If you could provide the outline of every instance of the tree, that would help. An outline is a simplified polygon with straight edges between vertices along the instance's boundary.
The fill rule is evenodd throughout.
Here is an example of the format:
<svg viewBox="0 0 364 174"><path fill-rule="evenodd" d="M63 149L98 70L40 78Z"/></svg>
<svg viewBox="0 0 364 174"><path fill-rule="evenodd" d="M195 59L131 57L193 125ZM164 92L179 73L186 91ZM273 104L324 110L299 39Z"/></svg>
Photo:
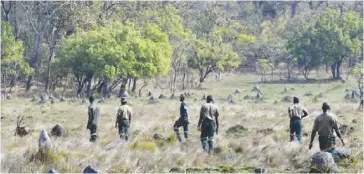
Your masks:
<svg viewBox="0 0 364 174"><path fill-rule="evenodd" d="M362 96L363 92L363 80L364 72L363 65L363 61L360 61L356 63L356 65L349 70L352 75L353 75L357 82L359 90L360 90L360 93Z"/></svg>
<svg viewBox="0 0 364 174"><path fill-rule="evenodd" d="M23 45L21 41L16 41L14 36L13 33L12 28L10 23L3 21L1 21L1 73L4 80L5 93L6 93L7 87L7 81L9 77L15 77L18 75L26 75L31 74L32 70L24 60L22 57L24 50ZM11 88L10 89L9 93L10 91L11 93ZM13 85L10 86L12 87Z"/></svg>
<svg viewBox="0 0 364 174"><path fill-rule="evenodd" d="M261 81L265 82L267 81L266 76L266 74L269 70L273 69L273 64L267 59L258 59L258 68L261 74Z"/></svg>
<svg viewBox="0 0 364 174"><path fill-rule="evenodd" d="M193 44L193 48L195 52L193 57L188 62L191 67L199 71L199 81L201 85L209 74L214 71L218 69L222 70L222 71L231 69L235 68L239 65L240 61L238 54L234 51L231 45L227 44L213 45L212 43L205 40L196 40Z"/></svg>
<svg viewBox="0 0 364 174"><path fill-rule="evenodd" d="M95 30L87 31L81 31L66 39L62 45L60 54L61 64L66 67L72 72L76 79L78 86L77 94L81 93L84 86L87 82L86 94L91 96L91 82L93 78L99 79L99 83L95 87L106 83L113 80L112 85L109 90L104 90L104 95L110 93L117 85L121 83L121 90L125 90L125 84L128 77L143 77L147 78L154 77L159 73L164 74L169 70L170 66L171 47L168 40L168 35L162 32L158 26L154 24L148 23L142 30L138 30L132 23L127 23L126 25L114 24L111 26L102 27ZM103 88L108 89L106 84Z"/></svg>
<svg viewBox="0 0 364 174"><path fill-rule="evenodd" d="M316 38L315 32L316 32L315 28L312 27L307 24L300 27L299 27L297 31L295 33L295 37L289 40L287 46L288 51L290 51L290 53L294 58L298 66L298 67L303 69L303 75L306 79L310 79L309 78L310 71L314 68L318 68L321 65L323 61L323 57L321 49L318 46L320 41Z"/></svg>
<svg viewBox="0 0 364 174"><path fill-rule="evenodd" d="M334 79L340 79L341 70L340 72L342 63L349 57L355 57L359 54L360 50L360 38L363 32L363 19L358 14L354 12L350 12L343 14L341 14L334 10L328 10L322 15L318 19L315 24L317 31L316 38L321 41L318 46L323 52L325 56L325 62L331 64L332 75Z"/></svg>

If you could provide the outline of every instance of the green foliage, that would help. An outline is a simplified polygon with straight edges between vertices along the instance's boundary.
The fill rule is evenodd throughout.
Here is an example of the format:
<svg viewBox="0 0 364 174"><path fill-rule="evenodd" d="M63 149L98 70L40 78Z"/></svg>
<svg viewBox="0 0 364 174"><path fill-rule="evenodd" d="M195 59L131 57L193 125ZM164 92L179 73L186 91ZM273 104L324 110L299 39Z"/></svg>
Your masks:
<svg viewBox="0 0 364 174"><path fill-rule="evenodd" d="M7 70L7 75L12 75L14 76L18 74L22 75L26 75L31 73L32 71L28 63L24 62L24 59L22 59L23 51L24 53L23 43L20 41L16 41L10 23L3 21L1 21L1 71L3 75Z"/></svg>
<svg viewBox="0 0 364 174"><path fill-rule="evenodd" d="M62 43L61 50L59 55L60 59L60 64L68 68L76 77L81 76L85 76L104 77L108 79L113 79L116 77L124 77L128 76L137 77L154 77L159 73L166 74L169 69L170 65L171 47L168 40L168 35L162 32L156 24L148 23L144 29L138 30L133 24L128 22L125 26L117 23L113 23L106 27L102 27L95 30L85 31L80 31L76 34L68 38Z"/></svg>
<svg viewBox="0 0 364 174"><path fill-rule="evenodd" d="M195 56L189 60L189 65L193 68L198 69L200 73L200 82L203 82L207 75L212 72L218 69L223 70L221 71L228 70L235 68L239 65L240 61L238 54L235 52L230 44L225 44L223 43L218 45L214 45L210 42L203 40L198 40L194 42L193 47L195 51Z"/></svg>

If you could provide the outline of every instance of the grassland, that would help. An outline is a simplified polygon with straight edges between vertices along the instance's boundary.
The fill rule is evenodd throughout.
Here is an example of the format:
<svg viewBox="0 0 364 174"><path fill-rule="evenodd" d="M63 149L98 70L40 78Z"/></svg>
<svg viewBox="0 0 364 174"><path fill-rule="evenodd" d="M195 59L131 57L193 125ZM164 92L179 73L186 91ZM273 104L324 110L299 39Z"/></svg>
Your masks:
<svg viewBox="0 0 364 174"><path fill-rule="evenodd" d="M86 128L87 116L87 104L81 104L80 100L70 98L61 103L42 105L32 102L21 93L7 101L1 101L1 172L46 172L52 167L59 172L80 173L89 163L104 172L113 173L129 172L134 173L156 172L160 173L167 172L253 172L254 167L265 168L270 172L284 172L288 173L307 172L309 168L310 159L313 154L319 151L318 142L315 140L313 149L308 149L309 137L315 117L321 113L321 104L325 101L330 102L332 111L336 114L340 124L355 128L353 132L344 134L347 149L351 154L351 158L339 164L340 172L351 173L363 173L363 112L358 110L358 100L344 100L346 88L356 88L355 80L351 79L345 84L338 82L294 84L258 84L263 93L263 100L251 99L243 99L247 95L256 95L251 90L259 77L252 75L239 75L225 74L220 82L209 79L205 85L208 89L200 90L191 90L192 96L186 100L189 105L190 123L190 138L186 144L178 144L172 127L179 114L179 99L164 99L156 104L148 104L148 98L144 93L143 97L128 99L134 110L130 131L131 138L128 144L121 142L118 137L117 131L114 127L116 109L119 104L119 99L113 98L99 104L101 111L101 118L98 132L99 138L96 143L89 143L89 132ZM221 113L219 134L215 136L216 153L210 156L202 152L197 127L199 108L204 102L201 98L203 94L212 94ZM289 120L286 112L290 102L282 102L283 96L299 96L303 105L309 110L310 115L303 120L303 144L289 143ZM37 151L38 138L41 130L45 129L49 132L56 123L62 124L67 131L64 137L59 138L51 137L54 149L48 154L49 158L45 163L31 159ZM22 138L14 135L17 116L25 116L27 125L31 130L31 134ZM166 141L155 141L152 136L156 133L163 135ZM227 130L237 125L247 128L233 132ZM163 93L168 95L168 91L150 88L156 94ZM226 100L230 93L233 97L235 104L231 104ZM305 92L311 92L314 96L305 96ZM240 90L241 94L233 94L236 89ZM284 93L284 87L289 88L288 92ZM323 97L318 97L321 92ZM340 142L336 144L341 147Z"/></svg>

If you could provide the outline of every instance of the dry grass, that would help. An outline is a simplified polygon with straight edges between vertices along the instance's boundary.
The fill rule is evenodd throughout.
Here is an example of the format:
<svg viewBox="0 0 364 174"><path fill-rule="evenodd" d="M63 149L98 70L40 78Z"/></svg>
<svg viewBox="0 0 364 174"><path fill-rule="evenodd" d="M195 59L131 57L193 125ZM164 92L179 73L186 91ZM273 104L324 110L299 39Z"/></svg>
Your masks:
<svg viewBox="0 0 364 174"><path fill-rule="evenodd" d="M332 106L332 110L338 117L340 123L354 127L354 132L344 135L347 144L347 148L352 154L352 160L338 164L341 172L359 173L363 172L363 133L362 129L363 117L362 112L357 110L359 104L344 100L344 89L349 88L356 88L355 83L342 84L337 82L322 84L260 84L265 99L259 101L243 99L245 95L254 94L250 91L254 85L254 76L242 76L230 75L224 77L223 82L209 81L205 84L210 89L202 90L193 90L193 97L186 99L189 105L190 123L190 138L187 144L179 144L175 138L172 127L179 114L179 99L165 99L157 104L148 104L148 97L133 98L129 101L135 111L130 128L130 140L128 144L121 142L114 126L116 109L119 103L117 99L108 100L104 103L99 104L101 111L101 118L98 130L99 140L95 143L89 143L89 132L86 128L87 116L87 104L81 104L82 101L57 103L53 105L40 106L35 102L30 102L30 98L22 98L23 94L9 101L2 101L1 108L2 123L1 132L1 171L14 173L29 172L47 172L50 168L54 168L59 172L82 172L85 167L90 164L104 172L113 173L129 172L134 173L159 172L169 172L173 168L178 168L183 172L203 172L212 167L215 172L251 172L254 167L266 168L270 172L307 172L311 157L315 152L320 151L316 140L312 150L308 150L309 136L305 136L302 145L295 143L289 143L289 122L286 110L290 103L280 101L286 95L297 95L301 97L302 102L312 114L303 120L303 133L310 134L314 119L320 112L320 106L323 101L329 101ZM199 139L199 133L196 129L200 105L204 102L200 98L204 93L214 95L216 101L221 113L220 133L215 137L216 154L210 156L202 152ZM53 148L46 161L34 160L34 156L37 152L37 141L41 130L45 129L50 132L51 128L58 123L66 128L67 132L65 136L60 138L51 137ZM26 121L31 130L31 134L22 138L13 136L16 125L16 119L19 115L26 117ZM234 134L227 133L228 129L239 124L247 129ZM317 98L316 103L313 97L304 97L304 92L311 92L315 95L324 92L324 98ZM152 137L156 133L163 135L169 141L163 142L155 142ZM230 93L237 104L230 104L225 100ZM284 86L296 90L283 93ZM241 94L233 94L235 89L239 89ZM357 123L352 123L353 119L357 119ZM272 129L266 132L262 129Z"/></svg>

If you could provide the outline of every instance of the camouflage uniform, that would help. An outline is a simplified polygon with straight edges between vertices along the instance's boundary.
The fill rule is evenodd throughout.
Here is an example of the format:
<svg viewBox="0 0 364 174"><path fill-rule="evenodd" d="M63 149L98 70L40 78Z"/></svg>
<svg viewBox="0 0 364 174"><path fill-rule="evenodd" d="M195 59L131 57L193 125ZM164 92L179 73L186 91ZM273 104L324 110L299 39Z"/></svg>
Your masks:
<svg viewBox="0 0 364 174"><path fill-rule="evenodd" d="M322 151L326 149L330 148L335 145L335 138L333 135L333 131L334 127L336 130L338 127L338 123L336 118L335 115L334 115L330 113L324 113L320 115L315 119L315 120L312 132L314 133L318 132L319 136L319 140L320 150Z"/></svg>
<svg viewBox="0 0 364 174"><path fill-rule="evenodd" d="M120 139L127 141L128 141L129 134L128 130L130 126L130 122L129 117L131 117L132 112L131 111L131 107L125 104L121 106L120 106L117 113L117 122L116 120L118 127Z"/></svg>
<svg viewBox="0 0 364 174"><path fill-rule="evenodd" d="M202 121L201 126L201 134L200 139L201 137L201 142L203 150L208 152L211 153L213 152L213 139L216 129L216 123L215 121L219 115L218 109L217 108L214 104L210 103L206 103L202 105L200 113L200 120Z"/></svg>
<svg viewBox="0 0 364 174"><path fill-rule="evenodd" d="M302 140L302 124L301 120L304 116L304 112L308 113L306 109L302 106L297 103L298 104L294 104L289 107L288 110L290 121L290 141L292 142L294 139L294 135L296 135L297 139L301 144Z"/></svg>
<svg viewBox="0 0 364 174"><path fill-rule="evenodd" d="M179 131L179 127L183 127L184 132L184 136L186 140L188 137L188 128L189 122L187 109L187 104L185 102L181 102L180 109L180 116L178 120L176 121L175 122L173 127L179 142L183 141L182 140Z"/></svg>
<svg viewBox="0 0 364 174"><path fill-rule="evenodd" d="M89 105L88 110L88 122L87 127L90 131L91 137L90 136L90 141L92 142L96 141L97 135L97 128L99 116L99 110L98 105L97 107L95 103L93 103Z"/></svg>

